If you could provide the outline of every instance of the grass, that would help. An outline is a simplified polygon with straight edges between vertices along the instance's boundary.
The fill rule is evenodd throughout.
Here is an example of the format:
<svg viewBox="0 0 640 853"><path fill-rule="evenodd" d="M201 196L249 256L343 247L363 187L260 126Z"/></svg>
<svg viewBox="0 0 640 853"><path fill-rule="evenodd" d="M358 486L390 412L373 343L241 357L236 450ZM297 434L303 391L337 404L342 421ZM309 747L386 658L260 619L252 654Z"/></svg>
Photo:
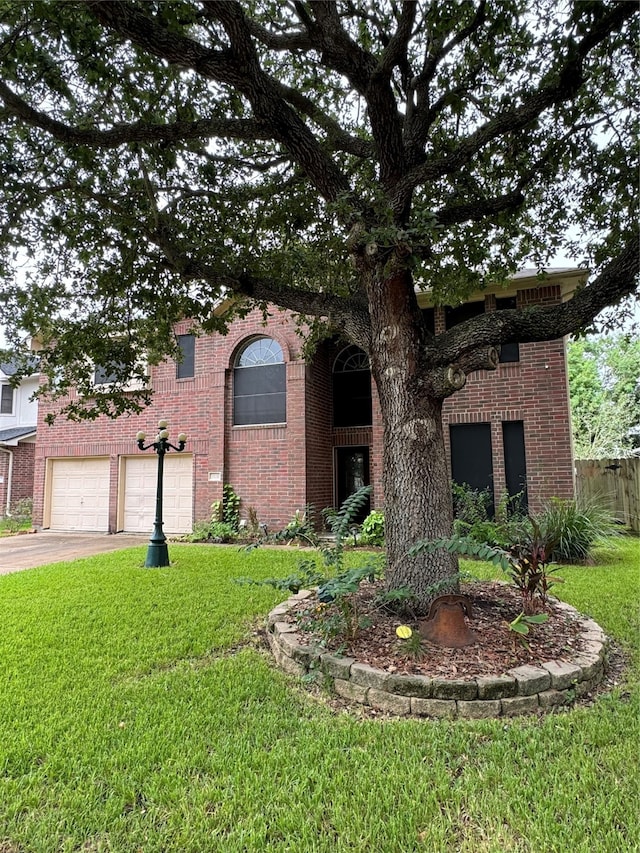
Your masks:
<svg viewBox="0 0 640 853"><path fill-rule="evenodd" d="M634 655L628 683L591 706L540 718L470 722L360 719L353 713L335 713L278 670L255 640L255 628L280 597L271 588L235 585L237 576L269 577L289 574L298 561L294 550L260 550L249 554L215 546L173 545L171 569L143 569L144 547L0 577L0 853L97 851L184 853L259 851L368 851L407 853L411 851L613 851L640 850L638 744L640 709L638 682L638 539L626 539L617 551L600 551L595 567L566 567L560 596L591 615Z"/></svg>

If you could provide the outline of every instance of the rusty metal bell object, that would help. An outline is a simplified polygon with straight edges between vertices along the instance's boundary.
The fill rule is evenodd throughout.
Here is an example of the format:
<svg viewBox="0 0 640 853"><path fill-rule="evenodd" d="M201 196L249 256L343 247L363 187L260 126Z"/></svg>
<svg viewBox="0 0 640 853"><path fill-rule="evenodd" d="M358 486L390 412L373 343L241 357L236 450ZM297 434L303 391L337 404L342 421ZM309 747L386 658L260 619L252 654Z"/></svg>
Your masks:
<svg viewBox="0 0 640 853"><path fill-rule="evenodd" d="M433 600L427 619L419 622L419 632L423 638L440 646L450 648L461 648L473 644L478 640L476 634L470 630L465 620L465 615L471 619L472 615L471 602L467 596L456 594L445 594Z"/></svg>

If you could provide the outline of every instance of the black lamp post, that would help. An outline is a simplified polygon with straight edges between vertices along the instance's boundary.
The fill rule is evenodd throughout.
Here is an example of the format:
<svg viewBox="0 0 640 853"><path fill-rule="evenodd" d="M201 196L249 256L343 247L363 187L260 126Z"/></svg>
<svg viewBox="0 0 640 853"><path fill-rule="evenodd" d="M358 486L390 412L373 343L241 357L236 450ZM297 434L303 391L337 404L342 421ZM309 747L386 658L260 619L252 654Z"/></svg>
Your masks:
<svg viewBox="0 0 640 853"><path fill-rule="evenodd" d="M143 451L152 448L157 453L158 461L155 521L146 556L145 567L164 567L170 565L166 539L163 529L163 481L164 459L165 454L171 450L182 452L185 447L187 436L182 432L178 437L178 446L173 445L168 441L169 433L167 428L168 423L165 419L158 422L158 433L154 441L145 446L146 434L141 431L137 433L136 438L139 449Z"/></svg>

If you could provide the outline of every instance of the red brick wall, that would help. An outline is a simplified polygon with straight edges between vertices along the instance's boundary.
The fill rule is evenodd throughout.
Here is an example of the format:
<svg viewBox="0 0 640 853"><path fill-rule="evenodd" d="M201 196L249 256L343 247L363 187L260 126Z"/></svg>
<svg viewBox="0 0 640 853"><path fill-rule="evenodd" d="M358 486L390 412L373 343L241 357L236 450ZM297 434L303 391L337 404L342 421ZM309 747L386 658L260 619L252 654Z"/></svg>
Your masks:
<svg viewBox="0 0 640 853"><path fill-rule="evenodd" d="M373 508L383 507L382 474L382 430L377 393L373 386L373 426L354 429L333 428L331 369L339 348L329 343L322 344L308 365L301 356L301 340L289 313L276 310L265 322L259 310L234 323L228 335L197 338L194 378L176 379L176 365L170 360L152 370L153 404L141 414L113 420L102 417L91 423L73 423L60 418L50 427L44 420L50 409L43 401L39 408L38 437L35 456L34 521L42 524L46 461L50 457L107 456L110 460L111 483L110 530L117 530L117 482L120 456L138 453L134 436L139 429L153 436L159 419L166 418L173 438L182 431L188 435L187 451L194 455L194 520L208 519L212 502L221 498L223 483L230 483L242 501L242 516L253 506L259 519L274 530L285 525L299 508L311 503L317 512L334 502L334 447L361 445L369 446ZM524 420L529 501L534 511L545 497L573 495L573 478L564 343L521 344L519 363L501 364L495 372L481 371L468 377L466 387L446 401L444 412L445 437L451 423L487 422L492 425L495 491L498 498L505 484L501 423L505 420ZM284 425L233 427L232 370L239 348L256 334L274 337L283 348L287 380L287 419ZM535 302L557 303L560 291L554 286L519 292L519 305ZM436 309L437 331L444 328L444 310ZM494 297L486 297L486 310L495 310ZM187 333L189 324L183 322L176 332Z"/></svg>
<svg viewBox="0 0 640 853"><path fill-rule="evenodd" d="M4 451L0 452L0 477L2 481L0 485L0 518L6 514L9 482L11 476L10 502L12 510L20 500L33 498L34 492L34 475L35 443L20 443L10 449L13 459L11 464L9 454Z"/></svg>
<svg viewBox="0 0 640 853"><path fill-rule="evenodd" d="M9 484L9 478L10 458L8 454L0 451L0 519L6 515L7 507L7 491Z"/></svg>
<svg viewBox="0 0 640 853"><path fill-rule="evenodd" d="M259 523L265 523L271 529L281 528L292 518L296 510L303 510L307 502L305 466L306 448L305 425L305 363L301 360L300 351L302 342L288 313L276 311L263 326L261 312L253 311L244 319L234 324L233 330L219 347L219 357L226 370L224 456L224 482L231 484L242 500L241 513L245 518L250 507L255 508ZM255 334L271 336L282 346L286 367L286 425L233 426L233 368L238 350Z"/></svg>
<svg viewBox="0 0 640 853"><path fill-rule="evenodd" d="M274 309L273 315L263 322L262 311L253 311L245 318L234 323L228 336L200 337L196 341L194 378L176 379L176 364L170 360L152 369L153 402L143 413L114 420L102 417L90 423L71 422L59 417L51 427L45 423L45 417L52 408L40 402L34 490L34 517L40 525L43 519L46 458L62 457L109 456L111 461L110 531L117 530L117 481L120 456L138 453L134 437L140 429L153 436L159 419L167 418L172 437L183 431L188 435L187 449L194 457L194 520L209 519L211 504L222 497L222 483L230 483L242 500L241 512L245 515L250 505L256 509L260 521L272 527L284 525L305 503L305 364L300 359L301 341L289 314ZM271 336L282 345L287 367L287 425L275 427L232 427L232 370L236 352L247 339L257 335ZM175 329L180 334L189 332L188 322Z"/></svg>
<svg viewBox="0 0 640 853"><path fill-rule="evenodd" d="M17 501L33 498L34 476L35 443L19 443L14 449L13 472L11 494L11 499L12 507Z"/></svg>
<svg viewBox="0 0 640 853"><path fill-rule="evenodd" d="M321 514L322 508L334 505L333 470L334 466L333 449L333 414L331 377L335 348L323 342L318 348L307 368L305 425L306 429L306 487L308 503L314 507L318 527L322 524Z"/></svg>
<svg viewBox="0 0 640 853"><path fill-rule="evenodd" d="M502 431L502 421L524 421L528 497L530 509L536 513L547 498L553 496L568 498L574 495L573 468L565 348L563 339L548 342L520 345L520 362L500 364L496 371L478 371L470 375L464 388L445 401L443 417L448 454L449 424L486 422L491 424L495 498L499 498L506 488ZM518 307L535 303L556 304L560 299L559 287L549 286L518 292ZM495 302L489 296L486 307L488 311L495 310ZM441 315L435 322L443 323Z"/></svg>

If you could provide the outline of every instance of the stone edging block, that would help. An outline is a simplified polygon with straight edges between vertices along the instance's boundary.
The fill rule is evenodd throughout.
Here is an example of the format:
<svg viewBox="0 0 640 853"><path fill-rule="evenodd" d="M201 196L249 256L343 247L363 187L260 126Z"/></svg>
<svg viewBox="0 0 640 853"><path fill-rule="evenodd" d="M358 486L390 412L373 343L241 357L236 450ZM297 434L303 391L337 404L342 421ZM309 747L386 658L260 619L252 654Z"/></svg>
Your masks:
<svg viewBox="0 0 640 853"><path fill-rule="evenodd" d="M301 677L316 667L323 673L337 695L351 702L366 704L394 715L468 720L518 716L569 704L592 689L603 679L607 664L608 639L594 619L582 616L568 604L561 602L554 604L581 624L581 648L573 654L571 660L549 660L539 666L527 665L516 667L501 675L459 679L388 673L350 658L324 652L304 641L294 624L285 620L293 606L313 595L312 591L302 590L271 611L267 618L267 635L270 648L279 667L289 674Z"/></svg>

